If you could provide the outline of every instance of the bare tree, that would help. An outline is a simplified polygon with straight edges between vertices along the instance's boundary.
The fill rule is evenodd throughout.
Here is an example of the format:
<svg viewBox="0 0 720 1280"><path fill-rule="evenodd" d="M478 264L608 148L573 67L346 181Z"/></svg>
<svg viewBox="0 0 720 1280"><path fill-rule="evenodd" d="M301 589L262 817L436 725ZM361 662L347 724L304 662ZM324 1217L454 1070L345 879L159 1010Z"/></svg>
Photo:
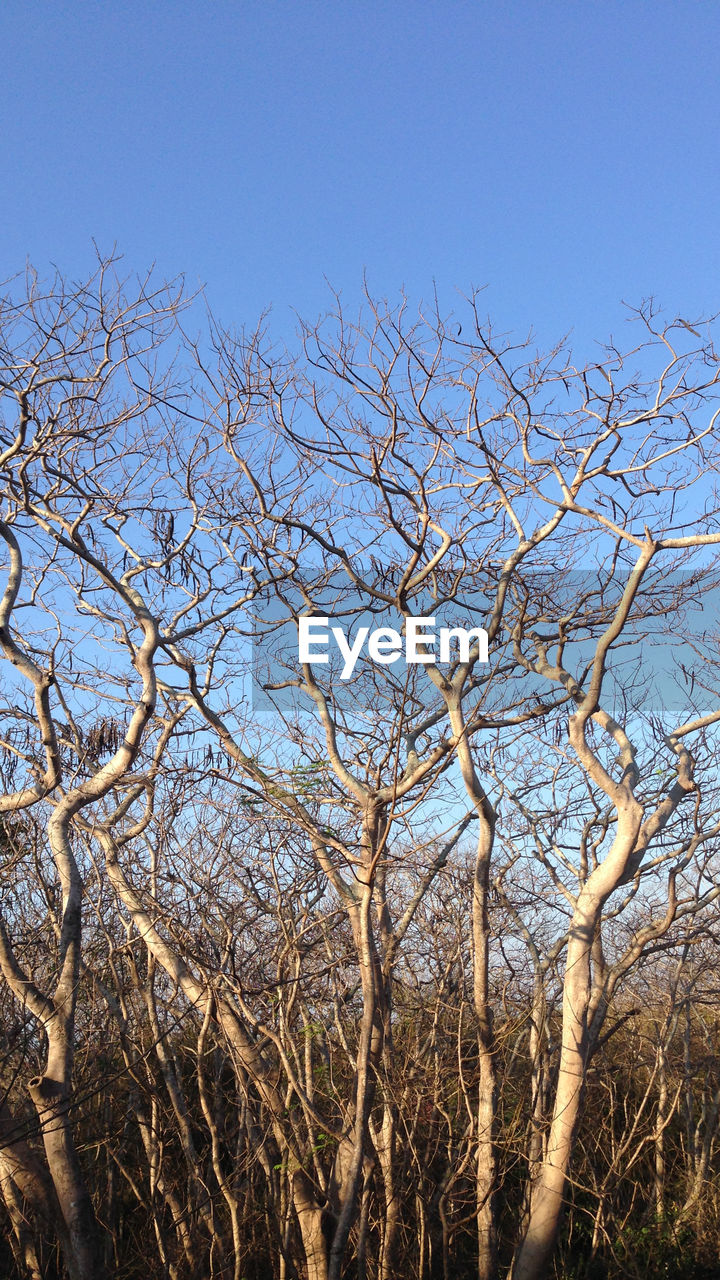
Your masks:
<svg viewBox="0 0 720 1280"><path fill-rule="evenodd" d="M717 895L713 865L719 806L710 765L720 713L712 683L712 645L700 632L670 668L687 681L665 705L640 658L710 599L716 584L715 427L719 370L711 338L680 321L663 326L649 306L635 315L638 345L577 369L561 347L546 355L494 335L471 298L460 336L439 315L368 303L368 319L352 323L341 311L303 335L300 356L273 351L263 330L235 337L215 325L192 341L181 295L141 282L132 298L107 264L84 286L28 284L3 310L4 539L8 577L0 633L8 674L4 741L9 885L43 884L51 951L33 952L11 908L1 935L3 976L17 1006L42 1035L43 1067L28 1080L46 1159L11 1137L1 1151L6 1205L32 1272L18 1205L45 1201L71 1277L101 1276L113 1244L102 1237L72 1123L78 1003L91 990L104 1001L124 1078L132 1080L149 1196L119 1151L112 1164L148 1211L165 1273L241 1275L243 1189L225 1148L228 1133L267 1210L267 1245L281 1274L340 1280L349 1254L384 1278L397 1273L405 1199L412 1197L445 1272L471 1198L476 1275L498 1276L514 1216L514 1280L543 1275L558 1236L591 1061L608 1034L608 1014L641 957L697 937ZM409 638L418 618L482 627L487 641L417 664L359 659L350 675L298 659L297 632L304 617L330 616L355 636L368 618ZM469 840L475 845L466 886L468 969L458 935L437 974L431 1028L413 1052L398 1028L405 982L424 973L419 924L446 878L466 868ZM519 1204L505 1197L506 1171L522 1125L505 1132L496 1105L506 1059L528 1078L526 1189ZM436 1058L451 1023L456 1102L451 1113ZM192 1090L185 1085L174 1037L176 1011L192 1040ZM158 1129L162 1112L187 1190L180 1197ZM428 1208L421 1151L432 1148L442 1169ZM152 1097L138 1060L135 1026L163 1089ZM221 1117L224 1077L232 1078L237 1103ZM19 815L30 812L35 836L22 843ZM423 1133L424 1098L432 1115L433 1142ZM425 1081L411 1102L413 1072Z"/></svg>

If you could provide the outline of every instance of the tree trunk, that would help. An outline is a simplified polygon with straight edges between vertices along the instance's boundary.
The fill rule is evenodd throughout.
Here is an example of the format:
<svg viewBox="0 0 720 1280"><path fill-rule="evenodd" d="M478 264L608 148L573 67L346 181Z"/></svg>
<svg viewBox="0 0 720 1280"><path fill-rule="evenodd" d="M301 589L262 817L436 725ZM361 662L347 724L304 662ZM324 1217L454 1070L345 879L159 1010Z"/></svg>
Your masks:
<svg viewBox="0 0 720 1280"><path fill-rule="evenodd" d="M298 1171L293 1180L293 1199L298 1219L305 1258L307 1280L328 1280L328 1256L327 1245L323 1228L323 1213L317 1204L308 1183L309 1181L304 1171Z"/></svg>
<svg viewBox="0 0 720 1280"><path fill-rule="evenodd" d="M658 1049L658 1098L656 1128L654 1142L654 1184L655 1212L656 1222L661 1223L665 1218L665 1150L664 1135L667 1112L668 1094L667 1086L665 1045L661 1042Z"/></svg>
<svg viewBox="0 0 720 1280"><path fill-rule="evenodd" d="M69 1118L69 1093L61 1082L47 1075L42 1077L33 1077L28 1083L28 1090L38 1114L48 1166L61 1212L67 1229L69 1249L66 1259L71 1280L103 1280L106 1274L103 1248L98 1225L90 1197L86 1187L73 1139Z"/></svg>
<svg viewBox="0 0 720 1280"><path fill-rule="evenodd" d="M563 1207L566 1177L572 1153L585 1083L588 1054L588 1015L592 994L592 951L604 903L621 881L637 842L643 814L630 789L615 787L603 772L585 741L585 719L579 714L571 719L569 729L571 743L590 776L613 798L617 813L617 832L607 856L595 869L585 883L576 901L568 941L563 991L561 1050L553 1116L546 1153L531 1192L529 1220L515 1257L511 1274L512 1280L541 1280L556 1241Z"/></svg>

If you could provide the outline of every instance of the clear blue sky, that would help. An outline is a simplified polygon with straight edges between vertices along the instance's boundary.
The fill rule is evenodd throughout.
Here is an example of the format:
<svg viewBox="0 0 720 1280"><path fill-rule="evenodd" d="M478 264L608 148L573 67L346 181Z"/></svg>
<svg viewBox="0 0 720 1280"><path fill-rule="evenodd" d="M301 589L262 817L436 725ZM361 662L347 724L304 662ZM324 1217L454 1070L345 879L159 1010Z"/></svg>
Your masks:
<svg viewBox="0 0 720 1280"><path fill-rule="evenodd" d="M375 292L393 295L403 284L415 299L437 286L444 300L474 285L487 285L486 308L506 328L534 326L543 339L573 328L580 341L622 332L621 302L653 293L671 310L695 314L720 309L720 5L712 2L506 3L355 0L252 0L30 3L4 0L2 11L2 273L8 275L30 259L42 269L52 260L71 274L90 267L92 237L106 250L116 242L134 269L155 260L164 275L185 271L191 283L206 282L212 307L227 321L251 322L272 303L278 335L292 331L291 306L310 319L327 303L325 276L351 301L358 296L364 269Z"/></svg>

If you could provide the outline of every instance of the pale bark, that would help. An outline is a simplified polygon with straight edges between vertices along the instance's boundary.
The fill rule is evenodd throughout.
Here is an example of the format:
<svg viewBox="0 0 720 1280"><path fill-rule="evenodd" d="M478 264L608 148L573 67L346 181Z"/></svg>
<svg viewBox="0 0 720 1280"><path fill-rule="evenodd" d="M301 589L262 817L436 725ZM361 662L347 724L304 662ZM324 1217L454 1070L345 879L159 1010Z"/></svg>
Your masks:
<svg viewBox="0 0 720 1280"><path fill-rule="evenodd" d="M459 696L454 692L446 695L449 719L453 731L455 748L467 794L475 808L479 824L479 832L473 884L472 911L473 965L473 1000L477 1030L479 1069L476 1122L476 1171L475 1194L478 1253L478 1280L495 1280L497 1265L497 1237L495 1199L497 1190L496 1112L497 1100L496 1061L489 985L490 933L488 910L491 862L495 837L496 815L477 776Z"/></svg>
<svg viewBox="0 0 720 1280"><path fill-rule="evenodd" d="M27 1217L20 1193L12 1177L8 1173L0 1156L0 1194L4 1202L11 1224L13 1233L11 1243L20 1275L29 1280L43 1280L41 1266L30 1222Z"/></svg>

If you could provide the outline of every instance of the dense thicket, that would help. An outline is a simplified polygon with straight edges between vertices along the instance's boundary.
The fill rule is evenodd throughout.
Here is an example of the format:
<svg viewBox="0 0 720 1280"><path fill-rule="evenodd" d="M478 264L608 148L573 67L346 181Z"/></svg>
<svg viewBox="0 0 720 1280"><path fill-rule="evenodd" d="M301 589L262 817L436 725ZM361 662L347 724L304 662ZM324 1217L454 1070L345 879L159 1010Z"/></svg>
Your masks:
<svg viewBox="0 0 720 1280"><path fill-rule="evenodd" d="M139 945L109 963L106 937L88 937L100 972L86 975L80 996L83 1013L72 1116L81 1161L106 1237L110 1273L121 1277L232 1275L235 1250L239 1274L252 1279L301 1273L302 1246L286 1200L289 1167L262 1167L257 1140L273 1123L255 1089L239 1074L228 1044L156 974ZM593 1058L558 1252L551 1274L568 1277L714 1276L720 1223L717 1191L720 1060L718 1054L718 987L713 943L684 954L653 957L638 971L613 1010L612 1033ZM399 1136L392 1169L398 1237L394 1266L396 1275L469 1279L476 1275L472 1112L478 1069L467 967L468 876L443 873L417 938L417 957L395 985L392 1062L381 1078L382 1096L391 1102ZM316 972L293 1008L291 991L266 977L265 999L276 1004L273 1021L300 1060L304 1078L325 1114L338 1118L352 1079L357 1001L351 990L352 963L330 918L331 959L319 938ZM528 1048L533 1005L516 969L508 967L494 973L499 1080L500 1258L509 1264L523 1202L533 1101ZM10 1134L38 1148L38 1124L21 1082L42 1068L43 1046L4 1000L3 1081L12 1118ZM366 1173L360 1273L377 1276L386 1204L383 1170L376 1159ZM286 944L289 914L278 908L258 929L267 966L287 975L299 959ZM64 1275L51 1230L34 1221L32 1234L42 1276ZM3 1274L27 1276L29 1240L20 1262L19 1217L7 1222ZM331 1170L335 1138L319 1129L307 1145L307 1165ZM560 1021L556 1004L548 1013L550 1088ZM359 1219L352 1232L347 1275L358 1274ZM450 916L431 950L426 939L443 911ZM382 1128L382 1105L371 1112L373 1142ZM248 919L258 916L255 892L242 903ZM505 923L498 913L492 925L505 938Z"/></svg>

